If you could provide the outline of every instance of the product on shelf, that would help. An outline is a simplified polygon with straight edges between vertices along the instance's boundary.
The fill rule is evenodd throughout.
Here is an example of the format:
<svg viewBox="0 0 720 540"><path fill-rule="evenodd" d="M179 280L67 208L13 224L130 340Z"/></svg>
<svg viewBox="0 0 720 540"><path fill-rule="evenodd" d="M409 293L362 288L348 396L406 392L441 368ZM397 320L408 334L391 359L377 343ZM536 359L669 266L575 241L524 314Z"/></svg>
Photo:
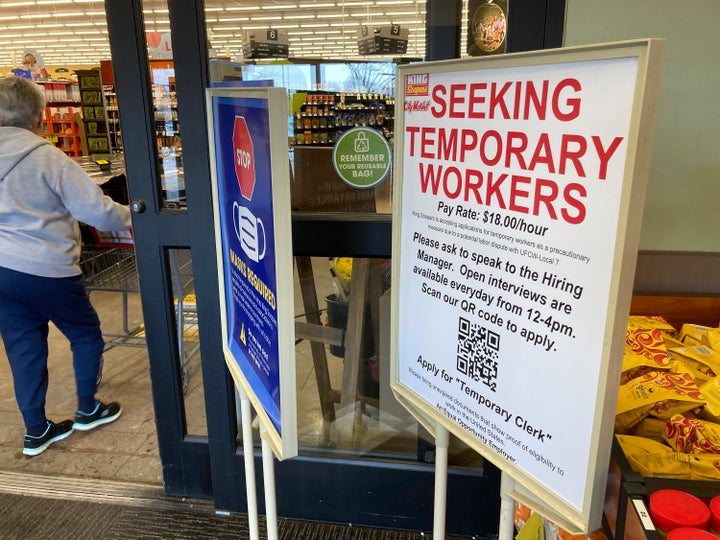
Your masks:
<svg viewBox="0 0 720 540"><path fill-rule="evenodd" d="M719 537L706 530L690 527L683 527L672 530L667 537L668 540L716 540Z"/></svg>
<svg viewBox="0 0 720 540"><path fill-rule="evenodd" d="M678 479L720 481L720 371L720 329L687 323L678 331L661 317L646 317L633 316L629 318L615 426L616 437L632 468L644 476Z"/></svg>
<svg viewBox="0 0 720 540"><path fill-rule="evenodd" d="M48 106L45 110L43 125L43 134L46 139L62 150L68 155L72 157L82 156L82 151L81 138L78 126L75 120L75 113L80 111L79 106L67 105L61 106Z"/></svg>
<svg viewBox="0 0 720 540"><path fill-rule="evenodd" d="M299 112L294 115L293 130L293 145L333 145L342 133L355 127L372 127L381 132L389 141L392 137L394 114L394 101L391 96L379 94L355 94L316 92L307 94Z"/></svg>
<svg viewBox="0 0 720 540"><path fill-rule="evenodd" d="M711 514L710 519L710 530L716 534L720 536L720 495L713 497L710 501L709 506Z"/></svg>
<svg viewBox="0 0 720 540"><path fill-rule="evenodd" d="M82 156L82 150L81 135L75 117L75 113L80 111L78 84L70 82L37 81L37 85L44 90L47 103L43 120L43 136L49 141L72 157Z"/></svg>
<svg viewBox="0 0 720 540"><path fill-rule="evenodd" d="M706 530L709 526L710 518L710 511L707 505L700 499L686 492L673 489L663 489L650 494L648 507L650 516L662 536L675 529L689 527Z"/></svg>
<svg viewBox="0 0 720 540"><path fill-rule="evenodd" d="M87 150L90 155L97 154L110 154L112 150L108 133L109 129L105 109L105 100L103 93L100 70L77 70L80 94L83 123L83 133Z"/></svg>

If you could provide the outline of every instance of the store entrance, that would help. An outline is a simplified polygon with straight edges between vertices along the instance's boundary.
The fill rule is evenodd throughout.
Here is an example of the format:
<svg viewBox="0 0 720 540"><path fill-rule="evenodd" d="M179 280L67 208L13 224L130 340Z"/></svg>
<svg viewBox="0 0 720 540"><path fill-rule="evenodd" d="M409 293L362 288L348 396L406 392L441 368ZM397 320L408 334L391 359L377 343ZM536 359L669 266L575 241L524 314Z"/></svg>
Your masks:
<svg viewBox="0 0 720 540"><path fill-rule="evenodd" d="M142 0L115 0L106 4L114 77L123 134L125 160L134 216L135 246L151 375L153 400L165 491L168 495L212 498L218 510L243 512L247 510L242 442L239 432L235 386L225 364L222 343L205 90L209 85L204 1L168 0L167 7L172 37L172 73L157 73L148 58L148 50L162 49L163 35L150 44L151 33L145 29ZM277 463L275 469L278 516L428 531L432 526L434 473L432 439L399 408L392 409L379 403L390 398L383 384L382 340L387 340L388 303L377 301L368 308L373 318L366 332L363 317L355 317L356 334L372 338L355 340L354 357L337 349L339 342L318 346L305 334L296 334L298 365L307 366L307 372L298 370L300 437L300 457ZM391 215L376 208L375 214L329 215L298 211L293 214L293 246L295 266L296 314L309 324L317 325L326 311L334 311L328 257L352 257L353 286L368 287L376 301L387 293L383 276L390 258ZM447 532L463 534L489 534L496 530L499 507L499 471L460 447L448 477ZM200 360L189 386L199 380L201 392L188 392L186 370L196 351ZM259 512L264 513L260 451L256 446L256 473L260 489ZM195 425L189 420L204 412L204 425ZM296 180L301 171L302 151L295 162ZM374 371L370 362L379 360L379 369ZM316 166L320 158L305 161Z"/></svg>

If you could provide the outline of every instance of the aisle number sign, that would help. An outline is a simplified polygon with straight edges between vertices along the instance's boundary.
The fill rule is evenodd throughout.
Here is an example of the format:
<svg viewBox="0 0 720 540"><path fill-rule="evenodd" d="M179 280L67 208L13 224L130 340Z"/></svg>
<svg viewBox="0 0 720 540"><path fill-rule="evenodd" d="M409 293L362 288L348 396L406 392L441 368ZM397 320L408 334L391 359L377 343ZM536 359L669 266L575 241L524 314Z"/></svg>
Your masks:
<svg viewBox="0 0 720 540"><path fill-rule="evenodd" d="M271 447L279 460L297 455L296 398L294 344L294 316L290 206L287 141L284 135L287 119L282 113L285 102L285 90L280 88L209 88L208 102L218 263L223 345L227 365L235 381L247 394L268 435Z"/></svg>
<svg viewBox="0 0 720 540"><path fill-rule="evenodd" d="M398 67L397 94L402 107L395 126L396 143L393 257L393 390L421 418L427 418L447 428L503 470L521 487L513 496L570 529L591 530L600 526L624 341L647 175L663 45L662 40L641 41L404 66Z"/></svg>

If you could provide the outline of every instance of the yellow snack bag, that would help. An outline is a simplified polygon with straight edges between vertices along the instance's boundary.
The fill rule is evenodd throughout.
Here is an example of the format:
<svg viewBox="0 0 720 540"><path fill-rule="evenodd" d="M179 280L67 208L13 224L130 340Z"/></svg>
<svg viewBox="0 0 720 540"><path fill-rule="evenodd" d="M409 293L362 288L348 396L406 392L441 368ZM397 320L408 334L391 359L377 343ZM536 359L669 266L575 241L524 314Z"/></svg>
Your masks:
<svg viewBox="0 0 720 540"><path fill-rule="evenodd" d="M643 366L652 367L656 369L669 369L670 365L670 359L662 337L662 331L656 328L651 330L641 329L628 329L626 333L626 337L622 367L623 372Z"/></svg>
<svg viewBox="0 0 720 540"><path fill-rule="evenodd" d="M671 336L667 334L663 334L663 339L666 349L677 347L681 347L685 345L679 340L675 337Z"/></svg>
<svg viewBox="0 0 720 540"><path fill-rule="evenodd" d="M661 418L668 418L674 414L678 414L699 407L705 403L699 390L690 374L686 373L651 372L620 386L615 425L617 431L621 433L627 433L627 429L633 427L649 414Z"/></svg>
<svg viewBox="0 0 720 540"><path fill-rule="evenodd" d="M682 326L678 336L682 342L688 345L693 345L701 343L705 333L710 327L701 325L689 324L682 324Z"/></svg>
<svg viewBox="0 0 720 540"><path fill-rule="evenodd" d="M621 377L620 382L621 385L626 384L630 381L646 374L653 371L656 371L656 369L649 366L639 366L639 367L626 370L621 373Z"/></svg>
<svg viewBox="0 0 720 540"><path fill-rule="evenodd" d="M685 400L668 399L657 403L648 411L648 415L662 420L666 420L677 414L681 414L686 413L688 416L692 410L698 408L699 405L704 404L704 401L695 404L689 403Z"/></svg>
<svg viewBox="0 0 720 540"><path fill-rule="evenodd" d="M720 328L709 328L705 333L702 340L703 344L707 345L716 352L720 352Z"/></svg>
<svg viewBox="0 0 720 540"><path fill-rule="evenodd" d="M713 370L704 364L690 358L679 355L673 354L672 350L668 350L671 359L670 372L677 373L689 373L696 382L696 384L703 384L715 377Z"/></svg>
<svg viewBox="0 0 720 540"><path fill-rule="evenodd" d="M699 362L712 370L712 376L714 376L720 372L720 353L716 352L712 349L705 346L690 346L690 347L671 348L672 354L672 358L681 357Z"/></svg>
<svg viewBox="0 0 720 540"><path fill-rule="evenodd" d="M653 405L644 405L646 406L636 408L625 412L616 414L614 426L616 433L626 434L631 432L635 427L647 417L652 406Z"/></svg>
<svg viewBox="0 0 720 540"><path fill-rule="evenodd" d="M712 454L695 454L691 455L676 452L666 444L630 435L615 435L633 470L647 477L658 477L694 480L705 480L717 482L720 478L720 457Z"/></svg>
<svg viewBox="0 0 720 540"><path fill-rule="evenodd" d="M632 431L632 435L647 438L659 442L664 443L663 435L665 431L666 421L655 417L645 417Z"/></svg>
<svg viewBox="0 0 720 540"><path fill-rule="evenodd" d="M676 329L661 316L632 315L628 317L628 329L641 329L645 330L658 329L665 333L668 333L672 335L676 335Z"/></svg>
<svg viewBox="0 0 720 540"><path fill-rule="evenodd" d="M666 422L666 426L663 438L675 451L690 454L720 454L720 425L691 418L687 418L679 414L673 416Z"/></svg>
<svg viewBox="0 0 720 540"><path fill-rule="evenodd" d="M716 377L709 380L699 387L702 394L706 401L706 403L698 412L699 417L718 423L720 423L720 377Z"/></svg>

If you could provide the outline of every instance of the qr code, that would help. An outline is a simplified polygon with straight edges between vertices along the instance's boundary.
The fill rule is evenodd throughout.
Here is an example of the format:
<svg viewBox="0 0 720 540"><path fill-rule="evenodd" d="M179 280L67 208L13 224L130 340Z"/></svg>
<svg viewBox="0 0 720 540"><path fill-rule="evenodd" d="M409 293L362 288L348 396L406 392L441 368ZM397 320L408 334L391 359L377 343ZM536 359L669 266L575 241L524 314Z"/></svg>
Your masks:
<svg viewBox="0 0 720 540"><path fill-rule="evenodd" d="M500 335L486 328L460 317L458 327L458 340L457 371L479 382L481 381L493 391L497 389L498 359L500 347Z"/></svg>

